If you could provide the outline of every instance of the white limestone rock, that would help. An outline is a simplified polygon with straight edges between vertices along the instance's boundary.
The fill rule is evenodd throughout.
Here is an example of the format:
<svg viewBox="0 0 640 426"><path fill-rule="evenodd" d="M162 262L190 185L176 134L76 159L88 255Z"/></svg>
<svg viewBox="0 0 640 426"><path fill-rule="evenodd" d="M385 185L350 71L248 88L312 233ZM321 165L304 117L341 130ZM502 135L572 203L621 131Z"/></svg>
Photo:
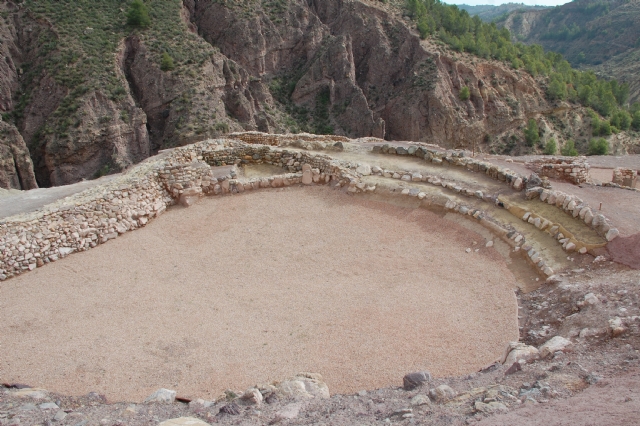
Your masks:
<svg viewBox="0 0 640 426"><path fill-rule="evenodd" d="M571 341L563 337L559 336L555 336L542 345L539 349L539 351L541 358L545 358L554 354L554 353L559 351L564 352L570 351L573 345Z"/></svg>

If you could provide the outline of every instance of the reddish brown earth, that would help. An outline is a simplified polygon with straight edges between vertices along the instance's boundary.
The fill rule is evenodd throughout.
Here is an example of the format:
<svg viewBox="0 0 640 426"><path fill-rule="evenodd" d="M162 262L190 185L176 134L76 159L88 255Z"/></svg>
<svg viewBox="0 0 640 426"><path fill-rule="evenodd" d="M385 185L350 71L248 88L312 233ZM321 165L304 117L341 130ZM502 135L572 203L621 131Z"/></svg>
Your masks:
<svg viewBox="0 0 640 426"><path fill-rule="evenodd" d="M0 284L0 342L3 354L0 360L0 380L29 384L76 396L95 390L114 400L142 400L160 386L174 389L186 396L213 398L226 389L243 390L255 384L281 380L302 371L320 372L332 392L347 393L393 385L408 371L427 370L440 377L471 373L501 357L507 342L518 339L514 277L496 248L486 248L482 237L425 209L404 208L354 197L324 188L294 188L207 199L189 209L175 208L146 227L90 251L79 253ZM468 247L479 249L466 254Z"/></svg>
<svg viewBox="0 0 640 426"><path fill-rule="evenodd" d="M607 249L613 261L629 266L634 269L640 269L640 233L627 237L618 237L607 245Z"/></svg>
<svg viewBox="0 0 640 426"><path fill-rule="evenodd" d="M603 380L574 397L539 405L520 408L504 415L498 415L479 422L477 426L537 426L541 425L550 426L585 426L636 425L640 423L640 373L635 370L625 375Z"/></svg>

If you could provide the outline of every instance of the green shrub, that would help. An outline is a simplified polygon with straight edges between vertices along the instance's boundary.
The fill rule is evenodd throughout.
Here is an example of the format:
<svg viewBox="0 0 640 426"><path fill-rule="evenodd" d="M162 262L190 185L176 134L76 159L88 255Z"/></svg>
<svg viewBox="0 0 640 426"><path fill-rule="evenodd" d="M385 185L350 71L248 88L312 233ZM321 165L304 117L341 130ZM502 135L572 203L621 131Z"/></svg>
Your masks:
<svg viewBox="0 0 640 426"><path fill-rule="evenodd" d="M612 126L614 126L618 129L623 130L627 130L630 128L632 120L631 114L628 112L623 110L619 110L616 114L613 115L610 122Z"/></svg>
<svg viewBox="0 0 640 426"><path fill-rule="evenodd" d="M636 111L633 116L632 123L631 125L634 130L636 130L640 131L640 111Z"/></svg>
<svg viewBox="0 0 640 426"><path fill-rule="evenodd" d="M608 136L612 134L612 130L611 125L609 121L606 120L601 122L599 130L599 135L604 136Z"/></svg>
<svg viewBox="0 0 640 426"><path fill-rule="evenodd" d="M466 86L465 86L461 88L459 95L460 100L465 101L469 99L470 97L470 91L468 87Z"/></svg>
<svg viewBox="0 0 640 426"><path fill-rule="evenodd" d="M527 126L524 131L525 137L526 142L528 146L532 147L536 145L540 141L539 130L536 122L534 119L530 119Z"/></svg>
<svg viewBox="0 0 640 426"><path fill-rule="evenodd" d="M575 144L573 140L568 140L562 148L560 153L564 156L578 156L578 152L576 148L575 149Z"/></svg>
<svg viewBox="0 0 640 426"><path fill-rule="evenodd" d="M554 138L552 138L547 141L545 145L544 154L549 155L555 155L557 151L557 144Z"/></svg>
<svg viewBox="0 0 640 426"><path fill-rule="evenodd" d="M131 3L127 14L127 24L131 26L136 27L145 28L149 26L151 22L150 20L148 7L144 4L142 0L135 0Z"/></svg>
<svg viewBox="0 0 640 426"><path fill-rule="evenodd" d="M165 51L162 55L161 62L161 70L164 71L169 71L174 69L174 62L172 57L166 52Z"/></svg>
<svg viewBox="0 0 640 426"><path fill-rule="evenodd" d="M223 122L219 122L214 126L214 130L221 133L225 134L229 132L229 126L227 123Z"/></svg>
<svg viewBox="0 0 640 426"><path fill-rule="evenodd" d="M589 142L588 153L587 155L608 155L609 147L607 141L603 138L596 138L598 139L593 139Z"/></svg>

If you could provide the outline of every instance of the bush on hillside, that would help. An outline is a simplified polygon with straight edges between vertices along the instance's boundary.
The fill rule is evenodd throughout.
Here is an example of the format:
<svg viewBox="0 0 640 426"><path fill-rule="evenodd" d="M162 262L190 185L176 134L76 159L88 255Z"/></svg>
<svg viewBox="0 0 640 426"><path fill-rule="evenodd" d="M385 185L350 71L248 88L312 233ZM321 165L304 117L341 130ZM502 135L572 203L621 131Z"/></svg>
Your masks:
<svg viewBox="0 0 640 426"><path fill-rule="evenodd" d="M564 156L578 156L578 152L576 148L575 149L575 144L573 140L568 140L562 148L560 153Z"/></svg>
<svg viewBox="0 0 640 426"><path fill-rule="evenodd" d="M463 86L465 87L462 87L459 94L459 98L463 101L465 101L469 99L470 97L470 91L468 87L467 86Z"/></svg>
<svg viewBox="0 0 640 426"><path fill-rule="evenodd" d="M164 71L169 71L174 69L174 62L172 57L166 52L164 52L161 59L161 70Z"/></svg>
<svg viewBox="0 0 640 426"><path fill-rule="evenodd" d="M142 0L134 0L130 5L129 9L127 13L127 24L131 26L136 27L145 28L149 26L151 22L150 20L148 8L143 2Z"/></svg>
<svg viewBox="0 0 640 426"><path fill-rule="evenodd" d="M638 111L634 113L632 121L632 127L635 131L636 130L640 131L640 111Z"/></svg>
<svg viewBox="0 0 640 426"><path fill-rule="evenodd" d="M588 151L587 155L608 155L609 148L608 143L604 138L598 138L596 139L592 139L589 143Z"/></svg>
<svg viewBox="0 0 640 426"><path fill-rule="evenodd" d="M528 146L532 147L536 145L540 141L539 130L536 122L534 119L530 119L527 126L524 131L525 137L526 142Z"/></svg>
<svg viewBox="0 0 640 426"><path fill-rule="evenodd" d="M551 138L546 142L544 152L545 155L555 155L557 151L557 144L554 138Z"/></svg>

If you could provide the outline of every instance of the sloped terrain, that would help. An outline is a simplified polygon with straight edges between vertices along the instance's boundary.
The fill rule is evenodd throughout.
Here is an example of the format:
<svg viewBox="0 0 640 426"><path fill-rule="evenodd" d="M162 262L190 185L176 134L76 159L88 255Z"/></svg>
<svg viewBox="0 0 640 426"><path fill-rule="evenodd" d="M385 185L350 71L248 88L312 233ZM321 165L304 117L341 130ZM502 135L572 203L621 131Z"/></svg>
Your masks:
<svg viewBox="0 0 640 426"><path fill-rule="evenodd" d="M620 0L609 1L593 0L575 0L560 6L542 10L533 10L515 11L499 20L497 24L502 25L510 30L515 40L531 43L541 44L544 48L561 53L574 66L586 69L596 69L604 76L632 84L630 100L634 102L640 101L640 94L637 83L637 74L624 63L632 63L640 48L640 29L637 24L640 18L640 2Z"/></svg>
<svg viewBox="0 0 640 426"><path fill-rule="evenodd" d="M506 424L545 416L551 424L566 424L574 413L592 424L628 423L637 416L637 373L640 345L639 272L616 262L613 245L591 244L585 252L563 243L562 231L582 241L594 223L575 215L577 186L522 176L495 164L496 158L476 159L465 153L423 144L388 144L369 138L352 141L335 137L301 137L245 133L173 149L91 189L1 221L3 264L20 268L2 277L4 344L8 346L0 371L0 424L8 426L46 424L237 424L350 424L411 423L435 425ZM612 201L602 210L611 219L609 204L635 220L612 243L638 232L637 208ZM520 337L502 352L501 344L470 344L481 335L515 339L517 323ZM295 364L266 377L258 367L276 353L268 368L281 367L286 357ZM638 197L631 189L598 187L615 199ZM374 350L384 334L390 337L387 357ZM550 204L529 197L534 194L565 198ZM172 204L191 205L204 193L212 196L186 211ZM292 372L305 367L320 368L325 375ZM551 219L555 226L526 219L530 214ZM546 279L540 273L545 261L556 271ZM321 356L326 349L345 350L347 355ZM202 361L211 350L220 354L216 362ZM443 299L434 302L435 284L441 285ZM331 339L342 333L348 342L342 345ZM130 272L115 280L114 268ZM470 314L481 315L469 324L462 320ZM395 302L398 313L384 313ZM505 285L516 282L515 296ZM576 405L592 412L575 413ZM333 146L338 138L343 145L342 151ZM384 311L379 318L367 309ZM232 381L232 372L246 370ZM244 339L251 350L240 350Z"/></svg>
<svg viewBox="0 0 640 426"><path fill-rule="evenodd" d="M525 146L521 129L531 117L537 120L574 107L548 101L546 91L547 81L499 61L457 53L435 38L422 41L399 3L362 0L316 2L309 0L255 0L222 2L210 0L160 0L148 4L151 25L145 29L127 25L127 4L114 0L102 2L31 1L2 3L0 31L5 41L0 47L7 60L1 64L0 106L5 124L14 130L3 133L2 144L13 147L23 143L3 135L20 135L29 151L35 172L30 181L8 177L2 185L26 189L33 186L34 175L39 186L62 185L122 170L163 149L238 130L327 133L356 137L373 136L394 140L432 141L448 147L487 147L500 137L511 138L498 151L515 153ZM550 131L560 130L559 143L565 133L588 140L588 134L581 135L582 120L562 118L547 121ZM7 163L7 176L18 176L17 167ZM162 67L163 56L169 56L172 66ZM460 99L462 88L469 88L469 98Z"/></svg>
<svg viewBox="0 0 640 426"><path fill-rule="evenodd" d="M491 22L515 11L521 12L547 9L547 6L533 6L522 3L506 3L499 5L494 5L490 4L473 6L471 5L458 5L459 8L467 11L470 15L477 16L486 22Z"/></svg>

